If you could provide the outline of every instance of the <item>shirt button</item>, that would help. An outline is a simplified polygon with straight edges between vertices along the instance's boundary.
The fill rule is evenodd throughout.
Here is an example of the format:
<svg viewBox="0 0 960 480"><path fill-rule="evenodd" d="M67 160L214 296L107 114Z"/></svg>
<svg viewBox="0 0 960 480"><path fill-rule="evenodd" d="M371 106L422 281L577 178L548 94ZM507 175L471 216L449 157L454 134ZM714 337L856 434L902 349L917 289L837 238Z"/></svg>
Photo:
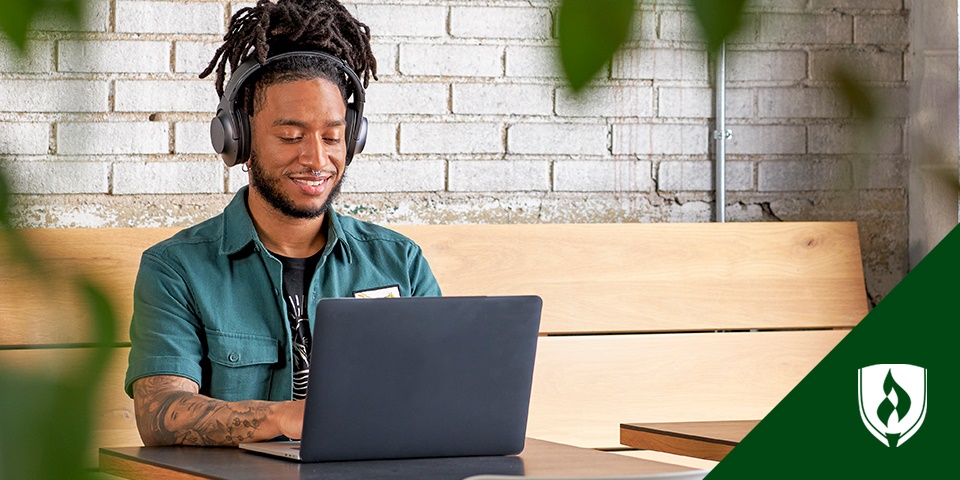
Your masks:
<svg viewBox="0 0 960 480"><path fill-rule="evenodd" d="M228 360L233 363L235 363L239 361L240 357L240 355L236 352L231 352L228 356Z"/></svg>

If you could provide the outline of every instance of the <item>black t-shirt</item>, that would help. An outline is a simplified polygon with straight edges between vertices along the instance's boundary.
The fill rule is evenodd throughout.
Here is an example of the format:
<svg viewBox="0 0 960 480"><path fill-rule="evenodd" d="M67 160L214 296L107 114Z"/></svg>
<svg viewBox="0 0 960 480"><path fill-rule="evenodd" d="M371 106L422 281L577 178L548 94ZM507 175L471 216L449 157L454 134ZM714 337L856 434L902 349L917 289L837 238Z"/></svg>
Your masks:
<svg viewBox="0 0 960 480"><path fill-rule="evenodd" d="M309 285L322 253L318 253L308 258L292 258L274 254L281 262L283 267L283 284L284 296L287 303L288 320L290 325L292 336L293 370L293 399L298 400L306 397L311 345L311 335L308 319L308 313L305 307L306 301L306 290Z"/></svg>

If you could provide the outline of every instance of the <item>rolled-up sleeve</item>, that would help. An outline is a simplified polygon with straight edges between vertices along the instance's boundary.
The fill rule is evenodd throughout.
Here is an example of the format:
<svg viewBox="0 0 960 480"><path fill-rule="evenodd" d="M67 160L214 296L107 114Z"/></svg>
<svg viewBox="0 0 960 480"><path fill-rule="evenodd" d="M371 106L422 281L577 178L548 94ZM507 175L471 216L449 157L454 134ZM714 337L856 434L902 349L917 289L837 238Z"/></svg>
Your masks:
<svg viewBox="0 0 960 480"><path fill-rule="evenodd" d="M148 249L142 256L134 290L134 309L130 327L131 347L125 381L125 392L132 397L132 383L138 379L155 375L174 375L188 378L200 384L202 374L200 362L203 357L203 328L196 314L196 310L187 283L177 270Z"/></svg>

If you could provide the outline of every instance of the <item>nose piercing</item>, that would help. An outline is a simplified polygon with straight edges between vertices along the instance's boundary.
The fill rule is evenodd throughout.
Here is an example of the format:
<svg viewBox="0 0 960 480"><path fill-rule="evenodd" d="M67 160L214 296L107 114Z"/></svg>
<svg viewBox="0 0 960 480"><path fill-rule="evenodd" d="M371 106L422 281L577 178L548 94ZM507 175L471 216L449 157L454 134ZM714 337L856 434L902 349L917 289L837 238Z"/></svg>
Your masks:
<svg viewBox="0 0 960 480"><path fill-rule="evenodd" d="M321 172L319 171L314 170L313 173L313 174L315 177L319 176Z"/></svg>

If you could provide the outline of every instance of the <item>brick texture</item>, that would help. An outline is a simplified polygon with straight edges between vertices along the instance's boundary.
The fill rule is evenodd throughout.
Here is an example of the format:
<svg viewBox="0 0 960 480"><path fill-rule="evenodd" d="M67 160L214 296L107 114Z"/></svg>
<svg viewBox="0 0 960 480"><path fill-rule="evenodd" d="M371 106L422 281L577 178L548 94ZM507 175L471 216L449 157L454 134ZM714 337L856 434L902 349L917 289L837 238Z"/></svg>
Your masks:
<svg viewBox="0 0 960 480"><path fill-rule="evenodd" d="M0 155L20 154L29 155L46 154L50 144L50 125L45 123L16 123L2 122L0 126Z"/></svg>
<svg viewBox="0 0 960 480"><path fill-rule="evenodd" d="M107 123L63 123L58 125L57 132L58 153L65 155L92 154L164 154L169 152L169 126L165 123L144 122L140 123L122 122L111 122Z"/></svg>
<svg viewBox="0 0 960 480"><path fill-rule="evenodd" d="M345 7L370 27L379 80L370 79L365 114L371 123L366 149L348 169L343 198L344 211L370 220L405 223L710 221L714 213L715 56L708 54L689 0L641 2L631 38L582 95L573 94L564 81L557 51L556 2L549 0L345 0ZM727 42L726 113L732 136L727 142L727 215L731 221L806 220L861 220L864 238L891 238L891 242L866 241L862 247L870 296L879 300L904 271L907 237L905 219L910 154L919 149L916 135L946 123L917 112L956 96L956 14L943 14L947 1L927 8L929 19L911 18L919 0L757 0L748 2L741 29ZM86 16L78 31L61 20L41 15L24 58L0 42L0 161L19 196L24 223L33 226L125 226L187 224L215 215L248 177L240 168L225 169L209 142L209 122L218 103L212 78L197 79L222 41L230 16L254 1L204 0L88 0ZM879 104L879 119L872 128L862 124L834 83L838 65L856 74ZM955 35L929 35L926 45L910 45L917 29L931 24ZM917 71L942 79L942 87L912 85ZM921 47L937 54L917 55Z"/></svg>
<svg viewBox="0 0 960 480"><path fill-rule="evenodd" d="M136 162L115 164L113 171L113 194L137 194L150 193L173 194L210 193L222 192L224 183L223 162L152 162L144 163Z"/></svg>
<svg viewBox="0 0 960 480"><path fill-rule="evenodd" d="M140 41L64 41L59 43L58 56L59 70L66 72L144 73L165 73L170 71L170 44L166 42Z"/></svg>
<svg viewBox="0 0 960 480"><path fill-rule="evenodd" d="M469 154L500 153L504 151L502 128L501 124L480 123L476 124L422 123L406 123L400 127L400 153Z"/></svg>

